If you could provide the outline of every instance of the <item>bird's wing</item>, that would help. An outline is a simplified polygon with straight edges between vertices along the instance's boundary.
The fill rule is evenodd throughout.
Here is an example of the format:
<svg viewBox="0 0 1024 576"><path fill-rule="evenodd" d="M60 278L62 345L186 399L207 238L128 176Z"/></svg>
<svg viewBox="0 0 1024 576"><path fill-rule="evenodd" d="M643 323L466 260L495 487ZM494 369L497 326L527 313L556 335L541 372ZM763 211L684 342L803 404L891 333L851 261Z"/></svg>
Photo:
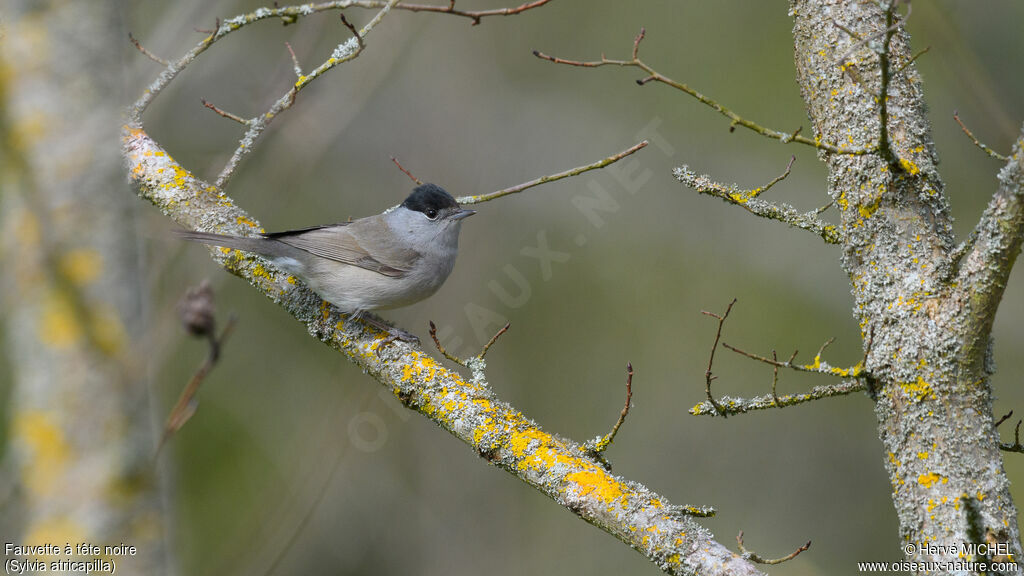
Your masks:
<svg viewBox="0 0 1024 576"><path fill-rule="evenodd" d="M372 252L368 250L358 241L360 234L370 223L365 218L354 222L328 225L277 233L266 234L265 237L278 241L316 256L359 267L391 277L400 277L406 274L413 264L421 255L417 251L391 243L374 242L375 247Z"/></svg>

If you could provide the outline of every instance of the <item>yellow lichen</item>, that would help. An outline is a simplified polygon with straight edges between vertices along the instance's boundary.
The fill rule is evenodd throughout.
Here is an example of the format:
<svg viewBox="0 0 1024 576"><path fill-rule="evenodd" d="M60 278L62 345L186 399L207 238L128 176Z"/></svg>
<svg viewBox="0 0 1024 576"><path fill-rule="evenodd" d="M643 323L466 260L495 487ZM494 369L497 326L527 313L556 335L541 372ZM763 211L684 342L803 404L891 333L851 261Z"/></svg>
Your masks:
<svg viewBox="0 0 1024 576"><path fill-rule="evenodd" d="M239 216L236 218L236 222L241 225L243 225L254 228L258 227L257 223L251 219L245 216Z"/></svg>
<svg viewBox="0 0 1024 576"><path fill-rule="evenodd" d="M24 544L29 545L57 544L61 543L80 542L85 542L86 530L67 516L58 516L45 519L29 527L24 537ZM52 559L52 556L35 556L39 559Z"/></svg>
<svg viewBox="0 0 1024 576"><path fill-rule="evenodd" d="M932 393L932 385L919 376L916 382L902 382L898 384L905 393L916 401L921 401Z"/></svg>
<svg viewBox="0 0 1024 576"><path fill-rule="evenodd" d="M31 410L27 410L15 416L12 427L15 441L24 445L27 449L28 457L23 468L23 484L26 489L38 495L46 495L53 491L67 464L70 449L54 413Z"/></svg>
<svg viewBox="0 0 1024 576"><path fill-rule="evenodd" d="M613 480L606 474L596 470L583 470L566 475L566 480L576 484L577 492L580 496L586 496L592 494L606 504L610 504L617 501L623 497L622 486Z"/></svg>
<svg viewBox="0 0 1024 576"><path fill-rule="evenodd" d="M82 328L75 315L73 306L66 296L53 292L44 297L39 333L40 340L49 345L59 349L66 349L78 341L82 333Z"/></svg>
<svg viewBox="0 0 1024 576"><path fill-rule="evenodd" d="M90 283L96 279L102 271L103 264L101 255L94 249L81 248L68 250L61 257L58 265L62 274L75 285L82 286Z"/></svg>
<svg viewBox="0 0 1024 576"><path fill-rule="evenodd" d="M901 157L899 160L900 166L908 173L912 175L916 175L920 172L920 168L912 161Z"/></svg>

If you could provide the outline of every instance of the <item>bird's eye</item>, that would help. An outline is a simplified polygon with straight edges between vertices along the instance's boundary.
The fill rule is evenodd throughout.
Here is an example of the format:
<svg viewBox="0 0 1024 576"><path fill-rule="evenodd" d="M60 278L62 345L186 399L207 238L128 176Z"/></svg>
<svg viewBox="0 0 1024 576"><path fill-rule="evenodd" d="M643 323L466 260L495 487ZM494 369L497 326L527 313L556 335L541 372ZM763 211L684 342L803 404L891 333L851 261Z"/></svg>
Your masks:
<svg viewBox="0 0 1024 576"><path fill-rule="evenodd" d="M432 220L437 218L436 217L438 216L438 212L437 210L432 208L427 208L424 213L427 217Z"/></svg>

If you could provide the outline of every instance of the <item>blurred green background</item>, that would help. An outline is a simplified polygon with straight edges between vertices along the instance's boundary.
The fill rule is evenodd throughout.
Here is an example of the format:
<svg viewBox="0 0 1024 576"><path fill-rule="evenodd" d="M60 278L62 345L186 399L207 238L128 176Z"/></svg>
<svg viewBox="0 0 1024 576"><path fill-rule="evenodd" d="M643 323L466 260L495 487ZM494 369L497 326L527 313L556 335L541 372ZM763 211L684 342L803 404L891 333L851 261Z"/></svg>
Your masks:
<svg viewBox="0 0 1024 576"><path fill-rule="evenodd" d="M483 205L464 228L457 269L435 298L384 316L427 341L427 320L434 320L458 353L472 353L483 343L466 308L512 321L512 328L488 354L489 379L498 394L551 431L581 441L607 432L621 409L626 361L634 364L634 408L608 454L616 473L645 484L677 503L714 505L719 515L703 523L727 546L742 528L748 546L768 557L784 555L810 538L814 545L798 560L772 569L773 574L854 573L854 561L903 559L871 403L863 394L727 419L691 417L686 410L703 399L703 374L716 322L699 314L738 299L722 340L760 353L799 351L808 360L826 338L837 337L826 359L844 367L861 359L860 343L838 251L814 237L701 196L673 180L671 169L682 164L747 189L768 182L796 155L793 175L770 192L771 198L808 210L826 203L824 171L810 148L776 143L740 129L685 95L661 85L636 86L634 69L574 69L537 60L531 50L578 59L628 58L636 32L647 27L641 55L647 63L762 124L788 132L808 124L794 76L787 2L556 0L543 8L473 26L465 19L430 14L392 13L370 36L366 53L305 89L241 166L226 192L273 231L369 215L401 201L413 184L390 163L392 154L417 176L461 195L488 192L602 158L647 137L658 140L614 170L592 172ZM303 327L244 283L216 268L202 248L169 238L170 222L126 190L124 202L138 202L150 273L154 374L161 420L206 353L202 343L183 337L173 307L185 288L209 277L215 284L220 317L237 312L239 326L203 389L198 414L172 441L160 465L173 511L172 547L181 574L261 574L281 556L275 574L658 574L656 566L505 473L400 404L338 354L308 337ZM932 47L919 61L945 182L961 238L970 229L993 191L999 164L975 148L951 119L953 109L988 145L1007 152L1021 122L1024 5L1008 0L975 3L951 0L915 3L909 26L915 48ZM145 118L149 132L184 166L212 181L234 148L241 128L201 107L200 97L245 117L266 109L294 81L286 40L309 70L348 35L333 12L287 27L268 21L232 35L201 57L157 99ZM149 0L124 4L122 24L155 53L174 59L204 37L192 30L264 4L250 1L168 2ZM996 321L996 415L1023 407L1024 273L1017 267ZM724 351L716 359L716 393L750 397L769 391L772 374L766 367ZM125 82L113 106L130 103L160 70L125 42ZM573 203L600 187L618 203L597 227ZM542 241L564 255L548 273L521 251ZM829 380L781 373L779 392L796 392ZM465 10L507 6L515 2L459 0ZM1012 482L1024 473L1019 456L1005 461ZM520 294L508 267L529 286L514 302L500 293ZM349 10L349 18L359 26L373 14Z"/></svg>

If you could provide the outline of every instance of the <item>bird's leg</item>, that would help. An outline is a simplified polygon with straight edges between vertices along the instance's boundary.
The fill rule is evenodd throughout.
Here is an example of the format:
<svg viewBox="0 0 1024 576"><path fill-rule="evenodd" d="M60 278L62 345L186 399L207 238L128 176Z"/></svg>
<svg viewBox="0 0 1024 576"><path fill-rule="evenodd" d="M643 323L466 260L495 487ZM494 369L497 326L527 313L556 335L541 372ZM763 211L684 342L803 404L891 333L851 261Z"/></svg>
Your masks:
<svg viewBox="0 0 1024 576"><path fill-rule="evenodd" d="M358 311L350 318L361 320L389 334L388 338L378 349L378 350L389 344L395 340L399 340L415 344L420 344L419 338L413 334L393 326L391 326L375 316L364 311Z"/></svg>

